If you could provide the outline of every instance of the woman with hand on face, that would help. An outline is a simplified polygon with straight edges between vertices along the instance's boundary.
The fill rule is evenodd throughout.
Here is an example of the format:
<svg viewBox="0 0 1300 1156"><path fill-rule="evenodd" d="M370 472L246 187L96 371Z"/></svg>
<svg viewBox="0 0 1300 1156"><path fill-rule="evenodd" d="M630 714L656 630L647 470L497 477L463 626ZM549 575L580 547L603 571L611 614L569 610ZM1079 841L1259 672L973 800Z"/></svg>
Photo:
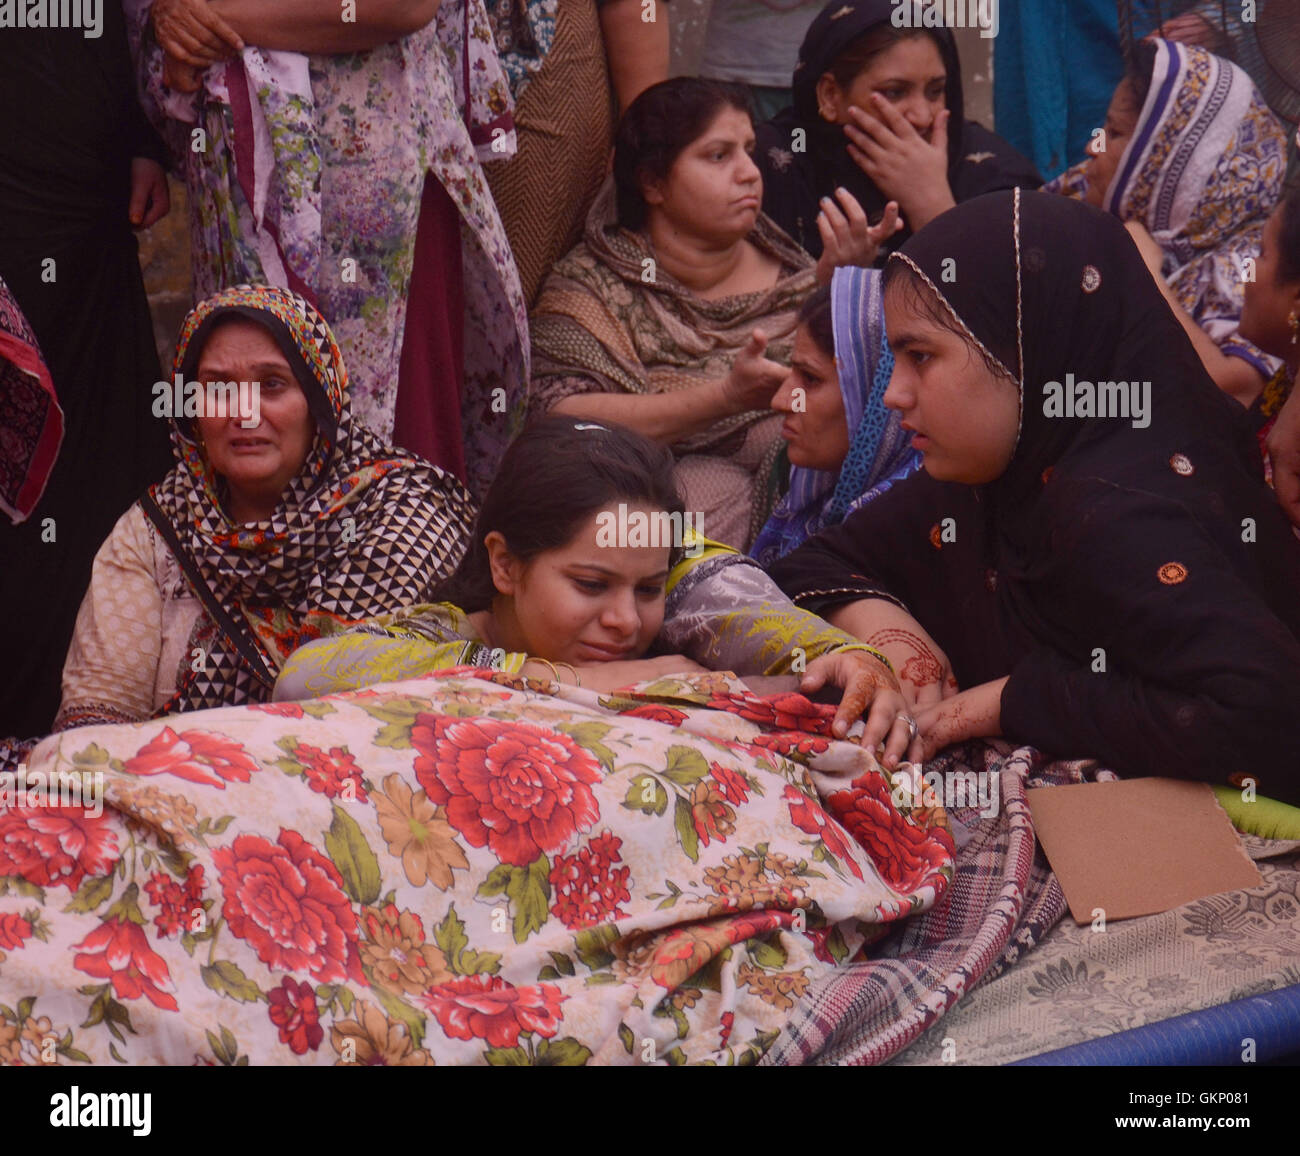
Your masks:
<svg viewBox="0 0 1300 1156"><path fill-rule="evenodd" d="M764 211L814 257L850 229L859 214L872 224L886 225L883 257L950 206L985 192L1017 186L1036 187L1042 182L1032 163L996 135L964 117L959 60L952 34L948 29L897 28L891 21L899 6L891 0L831 0L808 28L794 73L792 106L759 128L755 159L764 174ZM894 216L901 215L903 225L894 233Z"/></svg>
<svg viewBox="0 0 1300 1156"><path fill-rule="evenodd" d="M97 554L63 673L63 700L55 729L98 723L134 721L187 710L267 700L284 658L302 642L416 601L454 568L465 548L473 508L465 488L439 468L386 444L354 420L348 402L348 377L332 332L312 306L287 290L239 285L204 301L185 319L173 367L186 383L249 383L235 412L212 403L198 417L172 416L172 442L179 464L123 515Z"/></svg>
<svg viewBox="0 0 1300 1156"><path fill-rule="evenodd" d="M760 212L764 188L752 157L753 129L745 94L733 85L678 77L650 87L631 104L617 130L613 177L592 205L583 242L560 260L545 283L532 317L532 403L537 408L591 420L616 422L672 447L683 500L711 538L741 549L748 545L768 513L767 478L781 442L768 403L785 376L796 310L815 283L813 262Z"/></svg>
<svg viewBox="0 0 1300 1156"><path fill-rule="evenodd" d="M1256 255L1265 221L1278 199L1286 168L1286 139L1281 124L1242 68L1199 47L1162 40L1137 43L1126 75L1115 88L1102 133L1095 137L1088 156L1044 187L1046 191L1078 197L1125 221L1153 276L1218 386L1249 408L1280 364L1239 330L1245 293L1250 283L1247 261Z"/></svg>
<svg viewBox="0 0 1300 1156"><path fill-rule="evenodd" d="M1248 770L1262 791L1285 802L1300 801L1300 686L1284 672L1300 670L1300 547L1262 479L1258 449L1244 414L1214 386L1119 221L1072 200L1015 189L959 206L912 239L885 269L885 313L896 366L884 402L897 410L923 457L923 470L773 565L772 576L797 601L881 649L902 614L941 645L963 690L918 710L914 760L965 739L1004 734L1053 756L1095 758L1119 773L1221 781ZM1122 383L1128 391L1097 413L1100 382ZM941 273L948 258L980 274L945 283Z"/></svg>
<svg viewBox="0 0 1300 1156"><path fill-rule="evenodd" d="M819 530L836 524L919 467L920 455L913 449L896 413L883 405L883 398L894 366L886 340L879 271L848 266L836 270L831 286L820 288L803 303L796 332L791 372L773 399L772 408L785 415L781 431L791 468L788 488L753 546L750 554L764 566L785 555Z"/></svg>
<svg viewBox="0 0 1300 1156"><path fill-rule="evenodd" d="M1300 528L1300 405L1294 383L1300 370L1300 182L1293 184L1264 227L1256 265L1256 279L1245 286L1245 302L1241 320L1241 335L1283 362L1252 408L1251 415L1257 422L1271 468L1271 482L1286 514Z"/></svg>
<svg viewBox="0 0 1300 1156"><path fill-rule="evenodd" d="M828 684L844 689L834 728L839 736L869 707L862 743L873 748L892 737L884 755L896 762L904 748L893 723L905 706L894 672L878 653L791 604L752 561L686 529L679 546L662 536L636 538L637 519L683 522L670 452L630 430L556 416L533 422L510 446L478 516L470 547L455 575L433 593L436 603L414 606L350 633L311 643L289 658L275 690L277 700L301 699L466 665L487 667L605 692L669 676L728 669L744 676L800 673L799 653L808 663L798 688L810 694Z"/></svg>

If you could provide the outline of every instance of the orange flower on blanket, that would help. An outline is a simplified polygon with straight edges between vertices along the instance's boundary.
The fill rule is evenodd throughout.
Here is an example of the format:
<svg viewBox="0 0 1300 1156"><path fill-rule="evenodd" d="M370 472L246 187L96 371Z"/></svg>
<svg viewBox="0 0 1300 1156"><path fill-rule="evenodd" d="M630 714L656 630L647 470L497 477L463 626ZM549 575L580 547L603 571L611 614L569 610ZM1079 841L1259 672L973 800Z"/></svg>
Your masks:
<svg viewBox="0 0 1300 1156"><path fill-rule="evenodd" d="M706 846L715 838L722 842L735 831L735 811L725 801L717 786L708 780L702 780L693 787L690 800L692 821L700 843Z"/></svg>
<svg viewBox="0 0 1300 1156"><path fill-rule="evenodd" d="M819 804L804 795L791 785L785 785L783 796L788 806L792 822L802 831L820 837L830 855L842 860L859 880L863 879L861 869L853 859L850 847L842 832Z"/></svg>
<svg viewBox="0 0 1300 1156"><path fill-rule="evenodd" d="M319 982L338 982L349 978L363 982L357 945L357 921L336 866L296 832L282 827L276 845L256 835L239 835L230 846L214 849L212 858L219 871L224 900L223 915L232 934L250 945L267 968L308 972Z"/></svg>
<svg viewBox="0 0 1300 1156"><path fill-rule="evenodd" d="M427 1050L415 1048L404 1023L388 1018L380 1009L364 1001L357 1001L354 1009L357 1019L335 1021L330 1030L331 1045L339 1056L335 1066L431 1066L435 1063Z"/></svg>
<svg viewBox="0 0 1300 1156"><path fill-rule="evenodd" d="M21 1035L21 1050L23 1064L30 1066L58 1066L57 1053L52 1054L60 1038L60 1033L56 1032L52 1021L47 1017L36 1017L28 1016L23 1023Z"/></svg>
<svg viewBox="0 0 1300 1156"><path fill-rule="evenodd" d="M240 743L225 736L194 729L177 733L168 725L125 764L124 769L128 774L143 775L172 774L188 781L224 789L226 781L249 782L251 773L259 769L257 762L248 754Z"/></svg>
<svg viewBox="0 0 1300 1156"><path fill-rule="evenodd" d="M23 1065L22 1048L20 1034L21 1030L19 1025L0 1020L0 1065L9 1066Z"/></svg>
<svg viewBox="0 0 1300 1156"><path fill-rule="evenodd" d="M171 992L175 990L166 962L150 948L144 927L123 915L114 915L106 919L74 947L80 950L74 959L74 967L96 978L110 980L117 999L136 999L144 996L157 1007L170 1011L178 1011L178 1004Z"/></svg>
<svg viewBox="0 0 1300 1156"><path fill-rule="evenodd" d="M360 945L362 962L370 969L373 981L380 986L398 993L415 994L452 978L444 953L437 946L426 943L423 925L418 915L408 911L399 911L395 904L390 903L382 908L363 907L361 926L367 940Z"/></svg>
<svg viewBox="0 0 1300 1156"><path fill-rule="evenodd" d="M294 748L293 757L302 765L305 777L312 790L329 798L348 797L364 802L368 802L368 795L362 784L362 774L353 755L344 748L334 746L327 752L302 742Z"/></svg>
<svg viewBox="0 0 1300 1156"><path fill-rule="evenodd" d="M599 818L599 809L590 788L603 777L596 760L567 735L531 724L484 718L458 719L423 713L416 717L410 740L420 754L415 761L416 776L432 801L446 806L449 821L474 848L488 846L500 862L522 867L565 847L575 835L592 827Z"/></svg>
<svg viewBox="0 0 1300 1156"><path fill-rule="evenodd" d="M407 879L414 886L423 886L430 881L441 890L447 890L453 884L453 869L468 869L469 864L442 809L430 802L424 789L416 792L395 773L385 778L382 795L376 795L375 802L381 830L391 855L400 859Z"/></svg>
<svg viewBox="0 0 1300 1156"><path fill-rule="evenodd" d="M827 797L827 805L853 837L868 851L882 878L895 890L904 894L914 891L952 861L955 849L948 832L940 828L923 829L909 822L892 803L890 788L881 775L867 774L853 781L849 790L835 792Z"/></svg>
<svg viewBox="0 0 1300 1156"><path fill-rule="evenodd" d="M309 1050L316 1050L323 1040L324 1032L319 1023L316 999L312 985L306 981L295 981L289 977L284 977L280 986L268 992L268 1014L271 1021L279 1030L280 1041L289 1045L294 1054L303 1055Z"/></svg>
<svg viewBox="0 0 1300 1156"><path fill-rule="evenodd" d="M781 918L774 913L758 911L708 924L693 924L673 929L656 945L651 966L651 978L662 987L671 990L677 988L724 950L755 936L765 934L781 926Z"/></svg>
<svg viewBox="0 0 1300 1156"><path fill-rule="evenodd" d="M429 989L419 1000L434 1016L448 1038L461 1040L484 1039L491 1047L515 1047L522 1032L533 1032L548 1039L556 1035L562 1018L561 1005L567 998L556 987L546 984L516 987L497 976L477 974L459 978Z"/></svg>
<svg viewBox="0 0 1300 1156"><path fill-rule="evenodd" d="M106 812L96 816L79 807L24 807L10 807L0 813L0 876L15 875L39 887L65 886L76 892L84 878L106 875L115 868L119 857L117 839Z"/></svg>
<svg viewBox="0 0 1300 1156"><path fill-rule="evenodd" d="M788 1010L794 1006L794 998L802 997L811 981L801 972L790 972L768 973L746 961L738 970L737 981L743 984L753 993L759 995L762 1000L780 1010Z"/></svg>

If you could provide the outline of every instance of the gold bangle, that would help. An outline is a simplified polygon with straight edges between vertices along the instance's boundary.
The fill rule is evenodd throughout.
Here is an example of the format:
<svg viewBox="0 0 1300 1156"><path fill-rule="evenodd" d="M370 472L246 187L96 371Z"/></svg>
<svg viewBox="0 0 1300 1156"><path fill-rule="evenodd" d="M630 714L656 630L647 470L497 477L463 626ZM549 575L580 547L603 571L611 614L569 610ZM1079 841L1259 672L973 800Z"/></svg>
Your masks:
<svg viewBox="0 0 1300 1156"><path fill-rule="evenodd" d="M581 679L575 667L567 662L560 661L560 662L552 664L554 666L565 667L571 672L576 686L581 687Z"/></svg>
<svg viewBox="0 0 1300 1156"><path fill-rule="evenodd" d="M551 671L553 681L558 684L560 683L558 672L553 664L549 660L531 655L526 661L535 661L546 665Z"/></svg>

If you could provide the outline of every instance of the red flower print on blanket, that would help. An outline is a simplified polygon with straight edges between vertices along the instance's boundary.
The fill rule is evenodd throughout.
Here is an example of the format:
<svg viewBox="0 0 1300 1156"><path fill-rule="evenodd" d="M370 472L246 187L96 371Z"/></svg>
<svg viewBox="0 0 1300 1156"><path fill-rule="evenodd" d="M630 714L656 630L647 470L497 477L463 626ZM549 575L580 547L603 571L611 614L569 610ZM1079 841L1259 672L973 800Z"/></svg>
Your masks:
<svg viewBox="0 0 1300 1156"><path fill-rule="evenodd" d="M203 918L204 869L202 864L189 868L184 885L178 883L163 873L155 872L145 884L145 893L153 903L161 908L160 914L154 918L157 938L167 938L187 928L192 932L200 930L195 924L196 920Z"/></svg>
<svg viewBox="0 0 1300 1156"><path fill-rule="evenodd" d="M631 899L628 884L630 868L621 864L619 851L623 842L606 829L575 855L557 857L549 875L549 881L557 899L550 909L569 928L589 927L624 917L627 913L618 905Z"/></svg>
<svg viewBox="0 0 1300 1156"><path fill-rule="evenodd" d="M309 972L317 981L329 983L352 979L363 982L357 945L358 929L356 916L343 890L337 867L293 830L281 829L276 845L259 836L241 835L228 847L215 849L212 859L219 869L224 901L223 915L233 935L248 942L268 968Z"/></svg>
<svg viewBox="0 0 1300 1156"><path fill-rule="evenodd" d="M0 876L16 875L39 887L66 886L75 892L85 878L106 875L115 867L119 857L117 839L106 812L95 816L78 807L24 807L10 808L0 813Z"/></svg>
<svg viewBox="0 0 1300 1156"><path fill-rule="evenodd" d="M280 1041L289 1045L295 1054L302 1055L319 1047L325 1033L318 1021L318 1009L312 985L305 981L297 982L286 976L279 987L268 992L269 1018L278 1027Z"/></svg>
<svg viewBox="0 0 1300 1156"><path fill-rule="evenodd" d="M681 725L688 717L685 711L657 703L649 703L625 710L619 712L622 716L649 719L675 726Z"/></svg>
<svg viewBox="0 0 1300 1156"><path fill-rule="evenodd" d="M938 873L955 852L950 835L940 828L923 829L908 822L891 803L889 787L879 775L864 775L852 783L850 790L835 792L828 797L826 804L838 820L862 846L868 850L882 878L898 892L910 892L930 881L942 890L946 886Z"/></svg>
<svg viewBox="0 0 1300 1156"><path fill-rule="evenodd" d="M850 849L840 830L817 802L804 795L793 786L785 785L783 796L788 805L791 819L796 826L807 833L820 837L828 852L835 857L844 861L852 872L859 880L863 879L860 867L852 858Z"/></svg>
<svg viewBox="0 0 1300 1156"><path fill-rule="evenodd" d="M0 913L0 951L14 950L23 946L23 940L31 938L33 931L31 923L25 918L15 912Z"/></svg>
<svg viewBox="0 0 1300 1156"><path fill-rule="evenodd" d="M722 710L759 723L768 725L778 730L817 732L825 731L837 708L829 705L815 704L802 695L793 693L775 694L761 698L751 695L728 693L713 695L707 705L711 709Z"/></svg>
<svg viewBox="0 0 1300 1156"><path fill-rule="evenodd" d="M491 719L458 719L423 713L416 716L410 740L419 753L414 765L416 776L432 803L445 805L448 820L474 848L488 846L501 862L522 867L547 854L563 849L575 835L590 828L601 816L590 786L602 780L596 760L566 735L535 725Z"/></svg>
<svg viewBox="0 0 1300 1156"><path fill-rule="evenodd" d="M368 802L368 795L362 784L362 774L353 755L344 748L332 747L328 752L306 744L300 744L293 750L293 755L303 767L305 777L312 790L332 798L342 795L363 802Z"/></svg>
<svg viewBox="0 0 1300 1156"><path fill-rule="evenodd" d="M536 1032L540 1037L551 1038L556 1034L562 1017L560 1006L566 998L557 988L547 985L516 987L498 977L479 974L456 979L429 989L419 1000L434 1015L443 1031L449 1038L463 1040L482 1038L492 1047L515 1047L522 1032Z"/></svg>
<svg viewBox="0 0 1300 1156"><path fill-rule="evenodd" d="M220 735L193 730L178 733L166 726L156 737L125 763L124 769L127 773L141 775L172 774L189 781L225 789L224 781L248 782L251 773L259 769L257 762L248 755L240 743Z"/></svg>
<svg viewBox="0 0 1300 1156"><path fill-rule="evenodd" d="M178 1011L177 1001L171 993L175 988L165 961L150 948L144 927L125 916L115 915L105 920L79 943L74 946L80 950L73 961L76 968L94 977L111 981L115 996L121 999L135 999L145 996L157 1007L170 1011Z"/></svg>

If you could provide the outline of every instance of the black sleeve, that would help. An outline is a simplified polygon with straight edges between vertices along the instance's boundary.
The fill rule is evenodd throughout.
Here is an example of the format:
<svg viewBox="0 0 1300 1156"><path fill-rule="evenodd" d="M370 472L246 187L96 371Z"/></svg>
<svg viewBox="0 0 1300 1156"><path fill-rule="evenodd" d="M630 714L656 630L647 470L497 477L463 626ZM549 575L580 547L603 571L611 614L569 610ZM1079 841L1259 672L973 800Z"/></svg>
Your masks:
<svg viewBox="0 0 1300 1156"><path fill-rule="evenodd" d="M843 522L816 535L769 567L771 577L797 605L819 614L849 602L881 596L909 611L909 593L921 567L935 568L936 554L952 546L973 548L977 539L971 488L936 482L920 470L850 515ZM945 518L952 518L953 542L943 543Z"/></svg>
<svg viewBox="0 0 1300 1156"><path fill-rule="evenodd" d="M1044 584L1040 600L1060 608L1054 616L1068 622L1073 644L1033 649L1015 665L1001 697L1002 733L1060 757L1095 757L1119 773L1223 782L1238 770L1255 775L1260 793L1293 804L1300 803L1300 644L1214 540L1178 502L1118 488L1095 496L1087 529L1075 537Z"/></svg>

